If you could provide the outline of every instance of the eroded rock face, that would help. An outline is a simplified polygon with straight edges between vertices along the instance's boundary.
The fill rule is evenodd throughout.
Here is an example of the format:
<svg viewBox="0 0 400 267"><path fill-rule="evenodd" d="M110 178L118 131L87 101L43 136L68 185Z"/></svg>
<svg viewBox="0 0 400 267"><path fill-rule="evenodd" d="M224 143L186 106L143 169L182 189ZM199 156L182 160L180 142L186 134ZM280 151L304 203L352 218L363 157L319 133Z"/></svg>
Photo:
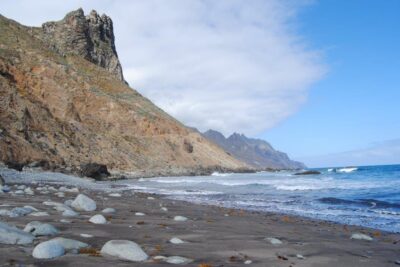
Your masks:
<svg viewBox="0 0 400 267"><path fill-rule="evenodd" d="M67 14L63 20L55 22L47 22L42 25L43 32L42 39L46 42L50 44L51 48L62 54L75 54L81 56L90 61L106 69L121 81L124 81L122 69L116 50L113 29L113 23L110 17L104 14L99 16L97 12L93 10L90 14L85 16L82 8Z"/></svg>

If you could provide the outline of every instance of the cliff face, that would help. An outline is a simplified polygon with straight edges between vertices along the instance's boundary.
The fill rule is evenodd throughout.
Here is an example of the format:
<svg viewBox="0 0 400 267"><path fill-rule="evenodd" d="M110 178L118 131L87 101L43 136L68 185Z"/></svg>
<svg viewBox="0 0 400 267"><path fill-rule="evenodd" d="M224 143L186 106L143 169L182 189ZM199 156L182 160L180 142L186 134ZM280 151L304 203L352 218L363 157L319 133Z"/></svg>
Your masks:
<svg viewBox="0 0 400 267"><path fill-rule="evenodd" d="M256 168L261 169L269 168L278 169L293 169L306 168L303 163L291 160L285 153L275 150L269 143L263 140L250 138L240 134L235 133L226 138L219 132L213 130L209 130L203 134L206 138L220 146L226 151L236 158Z"/></svg>
<svg viewBox="0 0 400 267"><path fill-rule="evenodd" d="M48 44L50 48L61 54L74 54L80 56L97 65L104 68L114 75L120 82L124 80L121 65L119 61L115 46L115 41L113 29L113 24L111 18L105 15L100 16L93 10L89 15L85 16L82 8L67 14L61 21L44 23L41 30L36 31L38 37Z"/></svg>
<svg viewBox="0 0 400 267"><path fill-rule="evenodd" d="M52 166L62 166L76 168L82 164L92 162L105 164L112 170L128 171L137 173L168 174L177 174L199 169L218 167L233 169L247 167L197 133L189 129L161 110L123 82L121 67L115 51L111 20L105 16L99 17L94 11L88 16L84 16L82 10L69 13L61 22L45 23L42 28L25 27L0 15L0 161L10 161L24 163L43 161Z"/></svg>

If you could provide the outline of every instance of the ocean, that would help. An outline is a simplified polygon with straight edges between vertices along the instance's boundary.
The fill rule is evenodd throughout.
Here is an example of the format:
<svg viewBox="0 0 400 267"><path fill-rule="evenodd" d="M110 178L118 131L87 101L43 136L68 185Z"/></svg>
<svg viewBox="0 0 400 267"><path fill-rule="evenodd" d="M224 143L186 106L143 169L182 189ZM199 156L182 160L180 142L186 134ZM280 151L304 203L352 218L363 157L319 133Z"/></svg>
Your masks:
<svg viewBox="0 0 400 267"><path fill-rule="evenodd" d="M268 172L262 172L251 174L223 174L215 173L211 176L195 177L174 177L150 178L119 182L127 187L146 192L161 194L173 199L190 201L195 203L210 204L233 208L238 208L257 211L276 212L286 214L296 215L348 224L365 226L392 232L400 232L400 165L386 165L384 166L372 166L345 168L331 168L313 169L320 171L321 175L294 175L294 172L284 171L274 173Z"/></svg>
<svg viewBox="0 0 400 267"><path fill-rule="evenodd" d="M387 165L385 166L373 166L345 168L329 168L315 169L322 173L318 175L295 175L292 171L268 172L261 172L250 174L225 174L215 173L211 176L169 177L122 180L115 182L102 182L94 183L69 175L46 172L19 172L7 169L0 169L0 174L16 182L27 183L45 181L43 182L80 186L95 190L132 190L160 194L170 199L183 200L196 203L217 205L232 208L237 208L265 212L276 212L284 214L295 215L347 224L365 226L392 232L400 232L400 165Z"/></svg>

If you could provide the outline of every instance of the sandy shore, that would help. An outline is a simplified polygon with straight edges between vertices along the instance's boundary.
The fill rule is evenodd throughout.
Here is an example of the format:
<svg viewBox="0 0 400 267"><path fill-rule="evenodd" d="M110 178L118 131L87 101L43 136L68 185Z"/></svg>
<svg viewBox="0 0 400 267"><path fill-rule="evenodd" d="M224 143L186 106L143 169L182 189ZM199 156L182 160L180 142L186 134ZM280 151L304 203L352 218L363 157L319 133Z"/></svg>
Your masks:
<svg viewBox="0 0 400 267"><path fill-rule="evenodd" d="M196 205L181 201L173 201L157 196L140 193L129 191L120 192L121 197L111 197L105 192L97 192L81 189L80 191L97 202L97 211L89 212L80 212L80 216L69 218L63 217L60 212L42 203L49 200L60 202L75 198L78 193L66 192L64 197L57 197L54 193L42 194L33 188L36 195L25 195L0 194L0 209L8 209L30 205L41 211L49 212L49 216L34 217L30 215L12 218L0 215L0 221L8 223L23 229L26 224L35 220L52 224L60 230L59 236L70 238L88 243L95 249L100 250L105 243L112 239L121 239L132 240L139 244L150 257L148 261L140 263L127 262L114 258L81 254L67 254L58 258L47 260L39 260L32 257L32 251L35 245L51 237L39 237L29 246L0 244L0 266L167 266L173 265L165 262L153 260L153 256L183 256L194 261L183 266L244 266L247 260L248 266L362 266L396 266L396 261L400 260L400 235L359 227L347 226L297 217L227 209L213 206ZM107 215L108 223L100 226L87 221L93 215L108 207L115 208L117 213ZM353 233L364 233L372 237L374 241L356 240L349 239ZM264 238L273 237L283 241L278 245L273 245ZM182 244L173 244L168 241L174 236L186 242ZM189 220L181 222L172 220L177 215L185 216ZM87 239L79 234L88 234L94 236ZM71 223L61 223L60 219L68 219ZM135 212L143 212L145 216L136 216ZM168 211L162 210L161 206L166 207Z"/></svg>

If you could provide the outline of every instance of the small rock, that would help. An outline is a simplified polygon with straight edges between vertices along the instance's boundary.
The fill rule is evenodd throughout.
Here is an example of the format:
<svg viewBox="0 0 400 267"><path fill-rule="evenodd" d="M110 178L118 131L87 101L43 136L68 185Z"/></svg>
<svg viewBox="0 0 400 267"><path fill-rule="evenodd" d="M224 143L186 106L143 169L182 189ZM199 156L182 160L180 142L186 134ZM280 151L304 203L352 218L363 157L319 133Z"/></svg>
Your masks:
<svg viewBox="0 0 400 267"><path fill-rule="evenodd" d="M106 213L106 214L110 213L114 213L117 211L113 208L106 208L102 210L102 213Z"/></svg>
<svg viewBox="0 0 400 267"><path fill-rule="evenodd" d="M49 216L49 213L45 212L33 212L28 215L30 216L40 217L45 216Z"/></svg>
<svg viewBox="0 0 400 267"><path fill-rule="evenodd" d="M62 214L62 216L67 217L74 217L79 215L80 214L72 210L64 210Z"/></svg>
<svg viewBox="0 0 400 267"><path fill-rule="evenodd" d="M298 254L295 256L299 259L305 259L305 257L303 255L299 254Z"/></svg>
<svg viewBox="0 0 400 267"><path fill-rule="evenodd" d="M14 193L19 195L24 194L24 191L22 190L16 190Z"/></svg>
<svg viewBox="0 0 400 267"><path fill-rule="evenodd" d="M65 224L71 223L71 220L63 219L61 219L60 222L63 223L67 223Z"/></svg>
<svg viewBox="0 0 400 267"><path fill-rule="evenodd" d="M59 196L57 197L64 198L65 197L65 193L63 192L57 192L53 195Z"/></svg>
<svg viewBox="0 0 400 267"><path fill-rule="evenodd" d="M164 261L171 264L188 264L192 262L193 260L191 259L179 256L169 256L171 257L166 257L168 258Z"/></svg>
<svg viewBox="0 0 400 267"><path fill-rule="evenodd" d="M189 219L183 216L175 216L174 219L176 221L186 221Z"/></svg>
<svg viewBox="0 0 400 267"><path fill-rule="evenodd" d="M49 236L57 234L60 231L51 225L46 223L42 223L38 221L32 221L25 226L24 231L30 233L35 236Z"/></svg>
<svg viewBox="0 0 400 267"><path fill-rule="evenodd" d="M54 240L51 240L40 243L34 249L32 253L33 258L44 259L49 259L59 257L65 254L65 250L63 246L62 246L57 242L52 241Z"/></svg>
<svg viewBox="0 0 400 267"><path fill-rule="evenodd" d="M276 238L271 237L268 237L264 239L273 245L280 245L284 243L280 240Z"/></svg>
<svg viewBox="0 0 400 267"><path fill-rule="evenodd" d="M96 210L97 206L95 201L83 194L79 194L72 203L71 205L75 210L82 211L92 211Z"/></svg>
<svg viewBox="0 0 400 267"><path fill-rule="evenodd" d="M112 197L121 197L121 194L119 193L110 193L109 196Z"/></svg>
<svg viewBox="0 0 400 267"><path fill-rule="evenodd" d="M64 205L69 206L69 208L72 204L73 200L66 200L65 202L64 200Z"/></svg>
<svg viewBox="0 0 400 267"><path fill-rule="evenodd" d="M155 200L155 198L150 196L146 198L149 200Z"/></svg>
<svg viewBox="0 0 400 267"><path fill-rule="evenodd" d="M145 214L141 212L136 212L135 215L138 216L145 216Z"/></svg>
<svg viewBox="0 0 400 267"><path fill-rule="evenodd" d="M30 195L34 195L34 191L29 187L25 189L24 188L24 193Z"/></svg>
<svg viewBox="0 0 400 267"><path fill-rule="evenodd" d="M35 237L34 236L19 229L15 227L2 222L0 222L0 243L3 244L22 244L20 245L28 244L32 243Z"/></svg>
<svg viewBox="0 0 400 267"><path fill-rule="evenodd" d="M148 256L141 248L139 245L132 241L126 240L110 240L102 247L101 252L102 255L111 256L113 256L123 260L131 261L135 262L139 262L147 260Z"/></svg>
<svg viewBox="0 0 400 267"><path fill-rule="evenodd" d="M16 189L22 190L26 189L26 186L24 185L20 185L16 187L18 188Z"/></svg>
<svg viewBox="0 0 400 267"><path fill-rule="evenodd" d="M154 255L153 260L158 261L164 261L168 258L167 257L159 255L157 256L155 256Z"/></svg>
<svg viewBox="0 0 400 267"><path fill-rule="evenodd" d="M169 210L165 207L161 207L161 210L167 212Z"/></svg>
<svg viewBox="0 0 400 267"><path fill-rule="evenodd" d="M89 219L89 222L96 224L106 224L107 222L106 218L102 215L101 214L97 214L93 216Z"/></svg>
<svg viewBox="0 0 400 267"><path fill-rule="evenodd" d="M85 238L89 238L93 237L93 235L87 234L82 233L82 234L79 235Z"/></svg>
<svg viewBox="0 0 400 267"><path fill-rule="evenodd" d="M10 216L11 212L9 210L5 209L0 209L0 216Z"/></svg>
<svg viewBox="0 0 400 267"><path fill-rule="evenodd" d="M354 235L353 233L350 239L361 240L372 241L373 239L373 238L367 235L360 233L355 233Z"/></svg>
<svg viewBox="0 0 400 267"><path fill-rule="evenodd" d="M173 244L181 244L186 243L184 241L176 237L174 237L170 239L169 242Z"/></svg>
<svg viewBox="0 0 400 267"><path fill-rule="evenodd" d="M15 208L14 208L10 211L10 215L8 216L13 217L17 217L24 216L33 212L34 210L28 207L17 207Z"/></svg>
<svg viewBox="0 0 400 267"><path fill-rule="evenodd" d="M244 261L244 265L245 263L247 265L252 263L252 261L251 260L248 260Z"/></svg>

